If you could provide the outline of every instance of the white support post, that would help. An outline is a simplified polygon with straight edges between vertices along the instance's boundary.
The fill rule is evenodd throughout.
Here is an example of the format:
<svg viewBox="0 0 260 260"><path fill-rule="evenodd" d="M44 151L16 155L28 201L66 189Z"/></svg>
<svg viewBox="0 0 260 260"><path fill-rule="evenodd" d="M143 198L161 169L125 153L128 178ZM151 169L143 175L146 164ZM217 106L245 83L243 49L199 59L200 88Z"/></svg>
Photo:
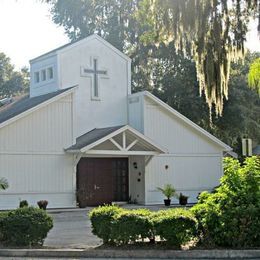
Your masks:
<svg viewBox="0 0 260 260"><path fill-rule="evenodd" d="M126 135L125 130L122 135L123 135L123 149L126 150Z"/></svg>
<svg viewBox="0 0 260 260"><path fill-rule="evenodd" d="M128 152L138 141L138 139L137 139L133 141L126 149Z"/></svg>
<svg viewBox="0 0 260 260"><path fill-rule="evenodd" d="M125 150L112 138L108 139L121 151Z"/></svg>

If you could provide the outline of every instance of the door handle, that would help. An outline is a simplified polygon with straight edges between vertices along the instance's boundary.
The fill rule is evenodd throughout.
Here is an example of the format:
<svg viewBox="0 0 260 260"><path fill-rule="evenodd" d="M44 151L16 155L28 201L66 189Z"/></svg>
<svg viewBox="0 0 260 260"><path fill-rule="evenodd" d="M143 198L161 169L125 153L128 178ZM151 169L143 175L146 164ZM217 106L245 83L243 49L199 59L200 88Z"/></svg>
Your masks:
<svg viewBox="0 0 260 260"><path fill-rule="evenodd" d="M97 190L101 188L95 185L94 186L94 190Z"/></svg>

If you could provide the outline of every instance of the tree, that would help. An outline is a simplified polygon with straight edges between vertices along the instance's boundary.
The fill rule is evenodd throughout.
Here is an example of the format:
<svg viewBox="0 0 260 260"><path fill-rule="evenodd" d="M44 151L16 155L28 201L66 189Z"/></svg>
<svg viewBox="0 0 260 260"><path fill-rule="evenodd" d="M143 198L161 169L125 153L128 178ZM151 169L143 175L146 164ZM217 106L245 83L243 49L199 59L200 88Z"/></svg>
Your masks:
<svg viewBox="0 0 260 260"><path fill-rule="evenodd" d="M244 44L246 39L246 35L250 18L254 18L258 14L260 23L260 13L259 13L260 4L260 0L235 0L231 1L221 0L204 0L200 1L188 0L144 0L138 12L139 21L150 26L142 36L143 42L165 42L174 41L176 51L180 50L185 54L191 55L194 60L196 65L197 77L199 82L200 94L204 92L206 100L209 106L211 112L214 106L216 115L221 115L223 110L224 98L228 99L228 84L230 72L230 63L244 57L245 53L245 49ZM260 32L260 24L259 24L258 28Z"/></svg>
<svg viewBox="0 0 260 260"><path fill-rule="evenodd" d="M241 155L241 140L243 137L252 138L254 144L260 143L260 119L258 115L260 114L260 100L256 92L248 88L247 80L247 76L251 62L260 57L260 53L247 53L243 62L236 63L232 63L229 82L230 88L230 99L224 101L224 112L222 117L217 117L213 110L211 122L208 116L208 109L204 97L200 97L196 75L196 69L195 64L190 57L184 57L181 52L176 53L173 41L167 45L162 43L153 52L150 57L153 61L151 73L152 77L151 83L152 87L151 91L157 96L169 105L229 145L234 148L235 152Z"/></svg>
<svg viewBox="0 0 260 260"><path fill-rule="evenodd" d="M213 128L211 132L222 140L230 145L241 156L241 139L245 137L253 139L254 144L260 144L260 99L256 92L252 90L248 87L247 77L251 62L260 56L260 53L248 53L243 61L243 62L231 64L230 80L229 85L230 91L229 96L229 100L225 101L224 105L223 116L217 118L213 116Z"/></svg>
<svg viewBox="0 0 260 260"><path fill-rule="evenodd" d="M248 75L248 84L252 89L256 89L257 90L259 95L260 95L260 58L258 58L254 60L250 66L250 69Z"/></svg>
<svg viewBox="0 0 260 260"><path fill-rule="evenodd" d="M174 42L176 52L180 51L192 58L195 62L200 94L204 92L206 101L209 106L210 113L214 108L217 115L221 115L223 110L224 98L228 99L228 83L230 75L230 63L245 55L244 41L245 42L249 19L256 16L260 6L260 0L233 0L229 2L225 0L204 0L200 1L188 0L86 0L79 1L64 0L44 0L51 4L51 12L55 23L63 26L66 32L72 41L85 37L93 33L97 33L133 59L133 89L138 90L150 85L153 62L150 58L151 54L161 42Z"/></svg>
<svg viewBox="0 0 260 260"><path fill-rule="evenodd" d="M29 72L27 68L22 68L21 71L15 71L13 66L10 61L10 57L9 59L5 54L0 52L0 99L4 97L9 97L9 96L27 92L29 87Z"/></svg>

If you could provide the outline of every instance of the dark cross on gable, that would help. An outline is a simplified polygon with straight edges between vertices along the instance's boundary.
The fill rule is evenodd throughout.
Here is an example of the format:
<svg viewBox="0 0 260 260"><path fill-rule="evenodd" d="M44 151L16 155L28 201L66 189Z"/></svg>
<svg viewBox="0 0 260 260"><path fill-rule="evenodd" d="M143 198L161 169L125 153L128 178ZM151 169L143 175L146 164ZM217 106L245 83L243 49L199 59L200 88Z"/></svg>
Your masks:
<svg viewBox="0 0 260 260"><path fill-rule="evenodd" d="M98 78L99 75L107 75L107 71L103 70L99 70L98 67L98 63L96 58L93 59L94 68L92 69L84 69L84 73L89 73L93 74L93 96L95 97L99 97L99 93Z"/></svg>

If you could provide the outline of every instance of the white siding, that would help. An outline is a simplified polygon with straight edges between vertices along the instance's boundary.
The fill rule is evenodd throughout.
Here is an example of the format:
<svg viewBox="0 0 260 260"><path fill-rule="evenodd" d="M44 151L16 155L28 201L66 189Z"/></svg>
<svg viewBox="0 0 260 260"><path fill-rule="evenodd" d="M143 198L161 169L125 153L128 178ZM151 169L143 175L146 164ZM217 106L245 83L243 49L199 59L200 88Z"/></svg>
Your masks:
<svg viewBox="0 0 260 260"><path fill-rule="evenodd" d="M61 50L58 56L58 60L60 76L60 88L66 88L74 85L78 85L76 93L76 133L79 136L94 128L121 125L127 124L127 111L128 79L128 70L129 62L124 59L98 40L93 39L85 43L80 44L76 46L72 46L68 49ZM93 58L97 58L98 62L98 69L105 70L107 71L108 75L104 77L99 75L98 78L99 86L100 100L92 100L91 92L92 80L92 74L82 76L81 73L82 68L89 68L93 69L93 64L90 63Z"/></svg>
<svg viewBox="0 0 260 260"><path fill-rule="evenodd" d="M48 93L53 92L59 89L58 79L57 62L57 55L52 55L42 59L39 61L32 61L30 67L30 76L31 80L30 83L30 97L38 96L44 94ZM53 79L44 81L40 81L39 83L35 83L34 78L34 73L36 72L40 72L42 69L46 69L50 67L54 68L53 69Z"/></svg>
<svg viewBox="0 0 260 260"><path fill-rule="evenodd" d="M74 180L73 157L64 153L63 149L71 145L73 140L72 133L73 122L72 115L72 96L71 94L39 109L28 115L0 129L0 176L7 178L10 186L7 190L0 192L0 209L16 208L20 200L27 199L30 203L34 204L39 200L45 199L49 201L49 207L62 207L75 206L75 193Z"/></svg>
<svg viewBox="0 0 260 260"><path fill-rule="evenodd" d="M157 204L163 202L163 196L157 189L157 187L162 187L166 184L172 184L178 193L182 192L184 194L189 196L189 202L192 203L196 202L196 198L200 192L207 190L209 191L219 184L219 179L222 174L222 160L221 156L184 156L186 155L178 156L165 155L163 156L157 156L152 159L146 168L145 180L146 200L146 204ZM177 199L173 199L173 203L178 203ZM168 169L165 168L167 164Z"/></svg>
<svg viewBox="0 0 260 260"><path fill-rule="evenodd" d="M175 187L178 193L181 192L189 196L189 202L194 203L198 194L202 191L207 190L211 190L219 184L219 179L222 174L222 154L223 148L216 144L211 140L168 111L160 105L145 97L144 100L144 114L143 118L144 130L144 134L160 145L168 150L169 154L154 157L145 168L145 200L146 204L158 204L163 202L163 195L157 189L157 187L162 187L166 184L170 183ZM173 199L173 203L177 203L177 199ZM168 169L165 168L167 164Z"/></svg>
<svg viewBox="0 0 260 260"><path fill-rule="evenodd" d="M131 196L131 200L141 204L145 204L145 160L144 156L129 156L129 195ZM133 164L134 162L138 165L136 169Z"/></svg>
<svg viewBox="0 0 260 260"><path fill-rule="evenodd" d="M144 134L152 139L157 141L159 144L168 149L169 153L188 154L219 154L222 148L221 148L214 143L196 130L192 128L174 115L167 111L162 107L145 99L144 122Z"/></svg>

